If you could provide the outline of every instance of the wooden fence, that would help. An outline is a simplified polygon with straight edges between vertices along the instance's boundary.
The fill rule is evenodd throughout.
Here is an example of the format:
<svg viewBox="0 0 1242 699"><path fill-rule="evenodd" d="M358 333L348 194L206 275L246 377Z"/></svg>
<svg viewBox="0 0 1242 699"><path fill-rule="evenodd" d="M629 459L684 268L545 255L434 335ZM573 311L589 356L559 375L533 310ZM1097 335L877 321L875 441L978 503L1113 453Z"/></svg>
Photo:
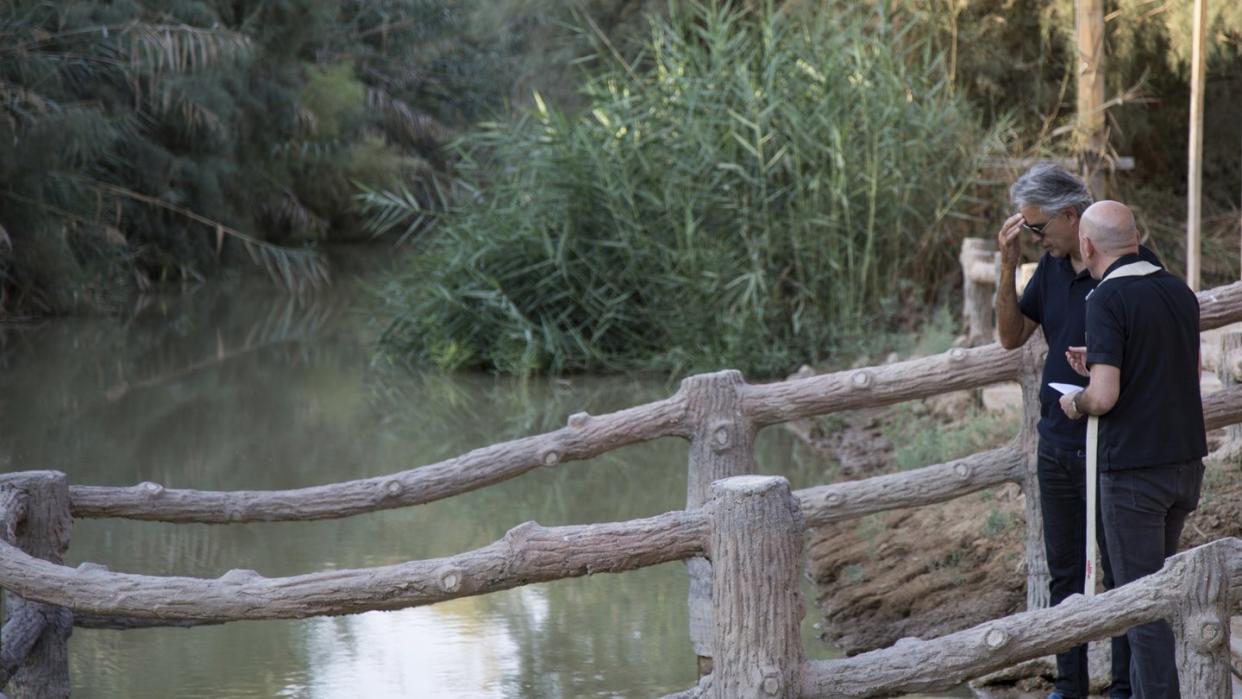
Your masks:
<svg viewBox="0 0 1242 699"><path fill-rule="evenodd" d="M61 472L25 472L0 475L0 586L11 593L0 646L0 686L16 697L59 697L69 695L66 639L71 625L114 628L215 623L244 619L298 618L417 606L539 582L685 560L691 577L691 637L700 658L701 683L675 696L856 697L948 687L1011 664L1108 636L1145 620L1169 619L1179 634L1179 665L1188 697L1228 697L1228 618L1242 570L1242 541L1221 540L1178 556L1159 574L1093 599L1075 599L1050 609L1034 458L1040 370L1047 348L1037 334L1022 350L1006 351L994 344L902 362L768 384L749 385L736 370L689 377L671 398L605 415L574 414L560 430L481 448L449 460L386 476L292 490L219 492L172 489L150 482L131 487L72 486ZM213 579L123 574L89 562L74 568L61 565L73 518L116 517L174 522L301 521L339 517L430 502L515 477L535 468L589 458L625 445L672 435L690 443L687 509L620 523L547 528L526 522L489 546L449 557L357 570L335 570L275 579L238 569ZM842 660L806 662L799 633L802 604L798 577L805 527L881 511L940 502L1006 482L1017 482L1026 493L1028 611L932 641L903 641L890 648ZM753 444L758 429L792 420L857 408L885 405L1012 380L1022 384L1024 420L1019 434L1007 446L905 473L791 491L783 478L755 476ZM1199 293L1202 327L1207 330L1242 320L1242 282ZM1202 406L1209 429L1242 421L1242 384L1209 395Z"/></svg>

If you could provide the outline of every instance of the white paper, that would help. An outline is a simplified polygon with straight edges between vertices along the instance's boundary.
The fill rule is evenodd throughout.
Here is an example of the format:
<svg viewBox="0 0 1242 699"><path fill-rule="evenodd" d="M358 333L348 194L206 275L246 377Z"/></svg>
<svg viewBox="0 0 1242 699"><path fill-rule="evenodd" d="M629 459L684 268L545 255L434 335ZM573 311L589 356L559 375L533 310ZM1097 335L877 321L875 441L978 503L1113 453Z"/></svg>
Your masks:
<svg viewBox="0 0 1242 699"><path fill-rule="evenodd" d="M1050 382L1048 385L1063 395L1067 395L1073 393L1083 391L1085 387L1077 385L1064 383Z"/></svg>

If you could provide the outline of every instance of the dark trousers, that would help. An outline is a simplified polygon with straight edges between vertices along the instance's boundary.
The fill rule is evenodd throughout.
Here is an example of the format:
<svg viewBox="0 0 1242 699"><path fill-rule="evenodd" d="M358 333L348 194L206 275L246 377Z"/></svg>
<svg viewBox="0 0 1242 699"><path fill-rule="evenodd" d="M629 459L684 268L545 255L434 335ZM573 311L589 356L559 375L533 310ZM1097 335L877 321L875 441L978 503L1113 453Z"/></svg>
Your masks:
<svg viewBox="0 0 1242 699"><path fill-rule="evenodd" d="M1041 439L1038 448L1037 470L1044 527L1044 543L1050 571L1050 605L1055 606L1071 595L1083 593L1085 581L1086 535L1086 503L1085 450L1063 448ZM1083 644L1057 655L1057 676L1054 688L1067 697L1087 697L1089 693L1089 676L1087 656L1087 644ZM1130 645L1125 635L1112 638L1111 685L1109 691L1112 696L1128 696L1130 691ZM1102 519L1097 508L1097 539L1101 555L1103 584L1106 590L1114 588L1114 579Z"/></svg>
<svg viewBox="0 0 1242 699"><path fill-rule="evenodd" d="M1099 474L1101 505L1109 550L1117 583L1123 585L1161 570L1166 557L1175 553L1186 517L1197 507L1204 471L1202 459L1165 466L1111 471ZM1166 621L1159 621L1134 627L1127 632L1132 653L1131 682L1134 697L1142 699L1180 698L1172 629Z"/></svg>

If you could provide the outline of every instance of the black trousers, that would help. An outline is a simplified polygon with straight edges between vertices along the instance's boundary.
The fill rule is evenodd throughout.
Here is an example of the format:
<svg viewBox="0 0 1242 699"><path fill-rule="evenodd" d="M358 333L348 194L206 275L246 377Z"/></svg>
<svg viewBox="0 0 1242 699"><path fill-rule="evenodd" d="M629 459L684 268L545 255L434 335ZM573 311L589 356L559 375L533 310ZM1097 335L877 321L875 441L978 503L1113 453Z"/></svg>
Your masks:
<svg viewBox="0 0 1242 699"><path fill-rule="evenodd" d="M1111 471L1099 474L1101 505L1108 546L1117 583L1123 585L1158 571L1163 567L1165 558L1175 553L1185 520L1198 504L1204 471L1202 459L1164 466ZM1132 653L1131 682L1134 697L1142 699L1180 698L1173 631L1167 622L1159 621L1134 627L1127 632Z"/></svg>
<svg viewBox="0 0 1242 699"><path fill-rule="evenodd" d="M1085 581L1086 535L1086 504L1085 449L1067 449L1041 439L1039 443L1037 469L1044 526L1044 543L1050 571L1050 605L1055 606L1071 595L1083 593ZM1088 697L1089 691L1087 645L1083 644L1057 655L1057 676L1054 688L1067 697ZM1111 696L1125 697L1130 695L1130 643L1124 634L1111 640ZM1114 588L1114 578L1102 519L1097 508L1097 535L1102 561L1102 579L1105 589Z"/></svg>

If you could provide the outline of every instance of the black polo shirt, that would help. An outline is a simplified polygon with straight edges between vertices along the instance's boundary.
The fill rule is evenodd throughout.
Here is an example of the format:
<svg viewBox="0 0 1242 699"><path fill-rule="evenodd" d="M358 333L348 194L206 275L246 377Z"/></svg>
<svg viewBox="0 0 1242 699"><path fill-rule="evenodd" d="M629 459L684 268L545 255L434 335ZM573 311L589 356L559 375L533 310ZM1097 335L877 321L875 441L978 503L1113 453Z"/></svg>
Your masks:
<svg viewBox="0 0 1242 699"><path fill-rule="evenodd" d="M1182 280L1161 269L1151 275L1110 279L1089 296L1086 306L1087 359L1089 364L1105 364L1120 368L1120 394L1114 407L1099 419L1099 469L1105 471L1165 465L1204 457L1207 451L1200 391L1199 354L1199 307L1196 296ZM1107 272L1141 259L1138 255L1128 255L1115 262Z"/></svg>
<svg viewBox="0 0 1242 699"><path fill-rule="evenodd" d="M1049 349L1043 372L1040 394L1041 417L1037 428L1043 440L1068 449L1083 449L1085 445L1085 420L1070 420L1059 407L1058 402L1061 394L1047 385L1052 382L1086 386L1087 380L1072 370L1065 358L1065 351L1069 346L1085 346L1085 304L1087 296L1098 284L1085 268L1076 274L1069 257L1055 257L1046 252L1041 258L1019 301L1019 308L1024 315L1042 326ZM1148 248L1140 247L1141 259L1160 265L1158 258Z"/></svg>

